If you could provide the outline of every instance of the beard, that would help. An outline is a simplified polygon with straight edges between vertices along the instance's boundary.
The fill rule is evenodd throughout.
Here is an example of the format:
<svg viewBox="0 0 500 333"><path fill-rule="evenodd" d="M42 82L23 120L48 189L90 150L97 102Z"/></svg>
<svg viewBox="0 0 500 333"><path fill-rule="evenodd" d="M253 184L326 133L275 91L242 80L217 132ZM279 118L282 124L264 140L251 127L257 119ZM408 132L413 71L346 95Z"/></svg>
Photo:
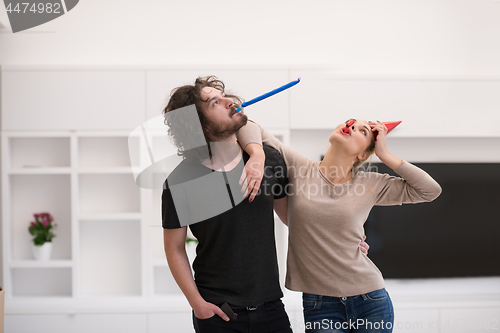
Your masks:
<svg viewBox="0 0 500 333"><path fill-rule="evenodd" d="M245 114L240 114L242 115L235 117L238 119L234 119L230 124L222 125L210 122L208 124L208 131L210 134L210 138L209 138L211 142L215 142L220 140L225 139L237 133L240 128L247 124L248 118Z"/></svg>

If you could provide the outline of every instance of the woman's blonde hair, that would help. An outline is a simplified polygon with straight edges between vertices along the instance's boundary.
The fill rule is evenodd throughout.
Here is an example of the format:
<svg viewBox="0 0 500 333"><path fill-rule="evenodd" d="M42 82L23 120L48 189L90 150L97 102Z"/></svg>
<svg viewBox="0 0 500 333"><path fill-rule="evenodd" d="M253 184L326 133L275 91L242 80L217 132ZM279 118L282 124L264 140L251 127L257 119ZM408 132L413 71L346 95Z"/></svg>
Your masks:
<svg viewBox="0 0 500 333"><path fill-rule="evenodd" d="M365 159L356 161L352 167L353 171L353 174L357 173L360 169L360 168L364 166L364 165L367 161L373 154L375 151L375 135L373 135L371 139L371 141L369 145L365 151L366 153L367 151L368 155Z"/></svg>

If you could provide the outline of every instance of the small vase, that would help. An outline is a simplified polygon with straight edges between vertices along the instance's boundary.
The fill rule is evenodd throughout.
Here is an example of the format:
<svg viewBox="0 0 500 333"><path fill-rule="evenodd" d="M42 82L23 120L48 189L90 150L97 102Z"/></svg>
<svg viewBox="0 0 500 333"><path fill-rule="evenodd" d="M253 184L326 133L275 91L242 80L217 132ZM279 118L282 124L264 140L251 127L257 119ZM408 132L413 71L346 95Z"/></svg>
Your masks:
<svg viewBox="0 0 500 333"><path fill-rule="evenodd" d="M52 249L52 243L50 242L45 242L44 244L39 246L35 245L33 245L33 253L36 261L46 261L50 260L51 253Z"/></svg>

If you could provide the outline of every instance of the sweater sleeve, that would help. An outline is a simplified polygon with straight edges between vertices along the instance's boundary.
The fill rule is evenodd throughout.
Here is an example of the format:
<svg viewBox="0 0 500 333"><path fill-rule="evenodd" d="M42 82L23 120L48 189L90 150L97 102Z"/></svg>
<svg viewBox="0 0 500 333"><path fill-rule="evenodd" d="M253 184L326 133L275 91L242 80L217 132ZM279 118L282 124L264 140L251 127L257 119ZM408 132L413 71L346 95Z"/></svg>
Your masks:
<svg viewBox="0 0 500 333"><path fill-rule="evenodd" d="M402 177L396 177L384 174L380 180L379 191L376 200L376 205L384 206L395 205L400 205L404 203L410 203L431 202L440 195L442 190L440 186L431 176L421 169L404 160L395 171Z"/></svg>
<svg viewBox="0 0 500 333"><path fill-rule="evenodd" d="M265 144L274 148L281 154L288 168L306 164L309 160L296 150L289 147L284 144L273 135L254 122L249 120L246 125L241 128L237 134L237 138L243 148L247 145L251 143Z"/></svg>

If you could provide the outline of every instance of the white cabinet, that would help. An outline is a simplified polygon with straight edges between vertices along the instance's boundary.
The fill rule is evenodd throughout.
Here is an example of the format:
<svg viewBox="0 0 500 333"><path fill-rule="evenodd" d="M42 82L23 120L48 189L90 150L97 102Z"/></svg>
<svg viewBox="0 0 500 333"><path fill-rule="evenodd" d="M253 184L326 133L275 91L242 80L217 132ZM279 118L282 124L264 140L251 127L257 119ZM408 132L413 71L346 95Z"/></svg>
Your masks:
<svg viewBox="0 0 500 333"><path fill-rule="evenodd" d="M500 119L500 79L468 79L452 78L448 79L434 78L429 79L407 78L344 78L336 76L327 71L315 70L291 70L291 76L302 76L302 82L291 91L291 129L327 129L332 130L339 124L351 118L387 121L401 120L404 122L390 135L406 137L500 137L500 129L497 125Z"/></svg>
<svg viewBox="0 0 500 333"><path fill-rule="evenodd" d="M164 333L168 332L185 333L190 333L194 332L192 320L192 314L189 312L185 313L152 314L148 315L148 333Z"/></svg>
<svg viewBox="0 0 500 333"><path fill-rule="evenodd" d="M284 69L236 69L232 70L212 68L212 69L201 68L201 69L167 70L147 70L147 118L150 119L156 116L161 115L172 89L185 84L193 84L197 76L215 75L225 83L226 91L237 95L247 101L285 84L292 80L289 76L288 70ZM275 128L289 128L289 89L267 99L247 107L245 112L249 118L256 121L264 127Z"/></svg>
<svg viewBox="0 0 500 333"><path fill-rule="evenodd" d="M2 128L6 130L59 130L132 129L145 120L145 76L142 70L26 70L4 69L2 73Z"/></svg>
<svg viewBox="0 0 500 333"><path fill-rule="evenodd" d="M148 333L148 314L128 314L85 314L71 315L63 314L33 315L6 315L5 322L5 332L26 333L32 332L47 333L60 332L83 333L107 333L111 332L130 333ZM164 332L169 332L165 326Z"/></svg>
<svg viewBox="0 0 500 333"><path fill-rule="evenodd" d="M5 332L22 333L36 332L45 333L63 332L80 333L108 333L112 332L129 333L190 333L194 332L190 311L184 311L180 313L176 312L166 313L135 313L117 314L111 313L101 314L89 313L72 315L62 314L28 315L6 315L5 322Z"/></svg>
<svg viewBox="0 0 500 333"><path fill-rule="evenodd" d="M25 267L17 267L14 263L10 268L10 272L12 277L11 292L14 297L69 297L72 293L72 280L71 276L72 272L70 267L58 267L49 263L42 265L38 265L38 263L25 263Z"/></svg>

